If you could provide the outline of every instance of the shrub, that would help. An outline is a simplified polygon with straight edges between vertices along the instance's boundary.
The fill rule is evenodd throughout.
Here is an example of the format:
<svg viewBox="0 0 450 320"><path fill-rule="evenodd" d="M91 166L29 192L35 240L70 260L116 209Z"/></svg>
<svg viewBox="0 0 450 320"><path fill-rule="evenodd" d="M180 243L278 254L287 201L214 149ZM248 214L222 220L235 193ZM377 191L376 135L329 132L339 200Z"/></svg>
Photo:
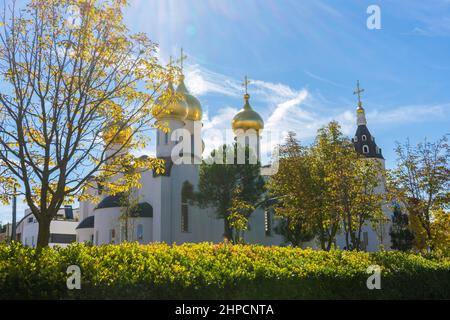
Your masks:
<svg viewBox="0 0 450 320"><path fill-rule="evenodd" d="M328 252L286 247L268 247L253 245L212 244L208 243L176 245L159 244L141 245L134 243L115 245L93 246L82 244L73 244L66 248L44 249L40 252L16 243L11 246L0 245L0 299L72 299L76 298L91 299L323 299L336 299L437 298L450 299L450 258L443 256L424 256L410 253L392 252L367 253L332 250ZM81 269L82 290L68 290L66 286L67 275L66 270L69 265L78 265ZM381 290L368 290L366 286L367 267L375 263L381 267Z"/></svg>

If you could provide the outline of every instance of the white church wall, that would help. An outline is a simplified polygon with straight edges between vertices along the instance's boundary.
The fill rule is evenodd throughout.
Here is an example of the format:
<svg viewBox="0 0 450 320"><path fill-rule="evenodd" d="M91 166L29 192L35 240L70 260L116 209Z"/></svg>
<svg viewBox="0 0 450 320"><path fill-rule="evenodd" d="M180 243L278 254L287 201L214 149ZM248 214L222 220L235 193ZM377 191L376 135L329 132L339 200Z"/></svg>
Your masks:
<svg viewBox="0 0 450 320"><path fill-rule="evenodd" d="M94 233L95 235L94 228L84 228L82 229L78 229L76 230L77 234L77 242L83 243L84 242L90 242L94 243L95 239L93 239Z"/></svg>
<svg viewBox="0 0 450 320"><path fill-rule="evenodd" d="M125 221L120 219L122 213L121 208L117 207L113 208L104 208L95 210L95 220L93 232L94 236L94 242L96 245L109 244L117 244L127 240L131 242L137 241L143 244L153 242L153 218L149 217L128 218L128 237L125 236ZM83 235L79 234L80 239L86 239L88 234L83 231ZM138 229L141 224L142 226L142 237L140 237Z"/></svg>
<svg viewBox="0 0 450 320"><path fill-rule="evenodd" d="M94 226L94 241L96 245L99 245L113 243L119 243L120 239L120 222L119 218L121 214L120 208L117 207L113 208L106 208L96 209L94 212L95 217Z"/></svg>
<svg viewBox="0 0 450 320"><path fill-rule="evenodd" d="M251 215L249 219L249 230L244 233L244 239L246 243L268 245L281 245L283 242L283 236L276 233L274 229L278 222L274 218L272 214L267 218L271 219L270 226L271 231L266 234L266 223L265 210L260 208L253 213Z"/></svg>
<svg viewBox="0 0 450 320"><path fill-rule="evenodd" d="M176 130L184 127L184 122L179 120L173 119L164 119L159 121L171 130L167 134L167 138L165 133L159 130L157 133L157 137L156 141L157 145L156 152L157 157L171 157L172 148L176 145L176 141L172 141L171 138L172 133Z"/></svg>
<svg viewBox="0 0 450 320"><path fill-rule="evenodd" d="M161 241L161 226L162 222L161 209L161 201L160 201L163 191L161 187L161 177L153 177L152 171L144 171L141 176L141 181L142 187L138 191L137 196L140 202L148 202L152 206L153 210L153 216L151 228L152 240L150 241Z"/></svg>
<svg viewBox="0 0 450 320"><path fill-rule="evenodd" d="M80 221L82 221L89 216L93 215L93 212L97 204L94 203L88 200L84 201L80 201L79 206ZM88 190L83 191L90 195L96 195L98 191L92 188L88 188Z"/></svg>
<svg viewBox="0 0 450 320"><path fill-rule="evenodd" d="M198 165L181 164L173 166L171 174L171 185L170 187L172 191L171 196L171 238L172 242L181 243L190 242L195 243L207 241L210 242L219 242L223 241L223 237L224 227L223 220L217 219L214 210L208 209L202 209L198 207L189 205L188 208L188 231L184 232L181 225L182 217L182 212L181 208L182 200L182 188L185 181L188 181L196 190L198 185L199 169Z"/></svg>

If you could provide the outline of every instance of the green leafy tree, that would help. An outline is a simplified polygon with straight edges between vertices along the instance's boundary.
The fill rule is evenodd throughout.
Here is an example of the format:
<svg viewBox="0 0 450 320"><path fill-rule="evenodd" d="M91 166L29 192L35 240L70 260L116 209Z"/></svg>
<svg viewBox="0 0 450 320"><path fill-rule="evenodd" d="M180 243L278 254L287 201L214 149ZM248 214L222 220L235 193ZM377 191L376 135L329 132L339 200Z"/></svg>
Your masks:
<svg viewBox="0 0 450 320"><path fill-rule="evenodd" d="M433 237L433 245L434 249L443 253L447 256L450 256L450 212L442 210L443 209L439 209L432 212L433 220L431 228Z"/></svg>
<svg viewBox="0 0 450 320"><path fill-rule="evenodd" d="M18 9L19 1L5 1L0 14L0 74L2 81L0 96L0 170L7 169L7 175L0 178L0 188L10 188L11 184L16 184L18 194L23 195L28 206L39 223L37 246L41 248L48 245L51 222L62 205L79 197L89 197L82 189L96 186L93 176L105 182L105 192L117 193L139 184L140 170L129 173L123 170L124 164L143 169L162 169L162 161L154 158L138 159L123 151L135 147L144 147L146 140L143 132L151 126L154 114L166 110L155 108L153 102L163 89L163 84L172 76L173 70L161 66L156 57L157 46L143 34L131 34L124 23L123 10L127 0L90 1L86 0L31 0L22 8ZM107 149L115 151L108 154ZM0 195L0 201L6 199Z"/></svg>
<svg viewBox="0 0 450 320"><path fill-rule="evenodd" d="M279 165L278 172L274 175L270 177L268 185L271 196L276 199L274 206L276 215L281 218L278 225L276 226L275 231L283 236L286 242L294 246L299 246L304 242L312 239L314 226L311 217L311 213L314 209L315 204L313 202L315 197L310 168L311 163L307 148L303 147L295 138L295 133L289 132L285 140L285 143L279 146Z"/></svg>
<svg viewBox="0 0 450 320"><path fill-rule="evenodd" d="M265 190L265 184L260 172L260 163L251 164L249 160L251 150L247 147L243 151L241 146L235 144L231 146L224 145L219 149L213 151L210 158L201 164L200 169L198 191L193 194L193 202L203 208L208 207L214 207L217 217L224 220L224 236L228 241L233 241L234 237L234 228L232 225L233 218L230 222L229 216L233 213L233 199L254 207L261 202L262 195ZM245 151L245 162L242 164L237 164L237 153ZM234 194L235 190L240 190L238 195Z"/></svg>
<svg viewBox="0 0 450 320"><path fill-rule="evenodd" d="M234 193L229 210L227 219L228 219L230 226L234 231L233 238L233 243L244 243L244 232L248 230L248 220L250 216L256 209L254 205L246 201L241 198L241 190L238 186L234 192Z"/></svg>
<svg viewBox="0 0 450 320"><path fill-rule="evenodd" d="M293 134L288 135L285 145L280 146L280 164L278 173L271 178L269 184L272 195L281 199L276 209L277 214L285 218L282 226L284 231L290 233L290 237L295 245L310 238L312 233L320 242L322 249L330 250L336 240L336 236L340 230L344 230L347 248L359 249L363 248L361 242L362 228L366 225L383 220L382 207L382 195L376 192L381 179L379 163L361 157L357 154L351 141L343 135L337 122L331 122L326 126L320 129L312 146L308 147L301 146L295 139Z"/></svg>
<svg viewBox="0 0 450 320"><path fill-rule="evenodd" d="M343 135L337 122L331 122L326 126L319 129L317 139L312 147L316 171L315 175L321 189L326 192L322 195L324 201L322 211L317 214L319 229L327 241L326 246L329 250L340 225L345 235L346 247L350 249L361 250L362 246L361 240L363 227L369 224L373 225L385 220L382 210L383 195L377 191L381 181L382 175L380 163L375 160L365 158L356 153L352 141ZM321 224L326 227L320 229Z"/></svg>
<svg viewBox="0 0 450 320"><path fill-rule="evenodd" d="M397 154L397 165L395 169L390 172L388 182L390 192L393 198L402 203L417 228L414 233L418 237L424 232L426 245L430 251L435 247L432 225L434 219L433 212L449 209L450 199L450 148L447 137L445 136L435 142L424 141L413 147L408 140L405 144L397 144L396 152Z"/></svg>
<svg viewBox="0 0 450 320"><path fill-rule="evenodd" d="M414 241L414 235L410 228L408 215L402 212L400 206L396 205L394 208L392 218L392 225L390 231L391 242L392 242L391 248L402 251L408 251L412 249Z"/></svg>

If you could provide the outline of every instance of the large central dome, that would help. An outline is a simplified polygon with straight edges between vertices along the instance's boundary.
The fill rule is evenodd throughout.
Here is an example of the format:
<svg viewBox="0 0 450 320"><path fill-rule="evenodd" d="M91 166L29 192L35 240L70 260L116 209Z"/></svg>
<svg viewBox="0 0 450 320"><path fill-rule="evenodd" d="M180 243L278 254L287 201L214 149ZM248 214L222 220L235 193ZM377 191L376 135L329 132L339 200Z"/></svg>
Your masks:
<svg viewBox="0 0 450 320"><path fill-rule="evenodd" d="M152 111L153 115L157 120L170 119L175 119L183 121L187 118L189 108L187 103L184 98L184 96L175 91L173 87L172 82L169 82L166 92L156 100L155 105Z"/></svg>
<svg viewBox="0 0 450 320"><path fill-rule="evenodd" d="M240 129L245 130L253 129L257 131L257 132L261 131L264 127L264 123L260 115L250 107L249 101L250 95L245 93L244 98L245 102L244 106L234 117L232 121L232 129L235 131Z"/></svg>

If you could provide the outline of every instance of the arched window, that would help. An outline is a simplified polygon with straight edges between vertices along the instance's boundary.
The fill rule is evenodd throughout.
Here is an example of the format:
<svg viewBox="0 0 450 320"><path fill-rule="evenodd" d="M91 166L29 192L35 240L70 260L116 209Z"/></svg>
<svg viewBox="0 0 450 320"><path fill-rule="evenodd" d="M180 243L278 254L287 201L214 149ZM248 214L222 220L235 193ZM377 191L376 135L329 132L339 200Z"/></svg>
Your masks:
<svg viewBox="0 0 450 320"><path fill-rule="evenodd" d="M358 142L358 136L355 136L354 138L354 142Z"/></svg>
<svg viewBox="0 0 450 320"><path fill-rule="evenodd" d="M142 224L138 224L137 227L137 232L136 230L137 237L137 241L141 243L143 240L144 233L144 229Z"/></svg>
<svg viewBox="0 0 450 320"><path fill-rule="evenodd" d="M271 217L270 210L268 209L266 209L264 213L265 230L265 234L266 236L270 236L271 234L271 228L272 230L271 221Z"/></svg>
<svg viewBox="0 0 450 320"><path fill-rule="evenodd" d="M367 136L366 135L362 135L362 141L366 141L367 140Z"/></svg>
<svg viewBox="0 0 450 320"><path fill-rule="evenodd" d="M164 138L164 144L166 144L167 146L169 139L169 137L168 133L165 133Z"/></svg>
<svg viewBox="0 0 450 320"><path fill-rule="evenodd" d="M363 148L363 153L365 153L365 154L369 153L369 147L366 145L364 145Z"/></svg>
<svg viewBox="0 0 450 320"><path fill-rule="evenodd" d="M192 185L187 181L186 180L183 184L181 192L181 231L184 232L189 232L189 209L188 202L189 196L192 192Z"/></svg>

